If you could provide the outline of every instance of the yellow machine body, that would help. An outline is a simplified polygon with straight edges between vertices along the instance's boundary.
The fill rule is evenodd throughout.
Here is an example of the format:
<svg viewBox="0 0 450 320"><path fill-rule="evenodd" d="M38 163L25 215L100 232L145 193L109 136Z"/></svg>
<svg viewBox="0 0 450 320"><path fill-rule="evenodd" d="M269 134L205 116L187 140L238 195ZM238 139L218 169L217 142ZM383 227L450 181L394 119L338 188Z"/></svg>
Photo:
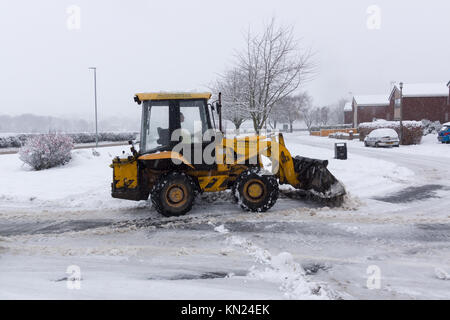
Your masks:
<svg viewBox="0 0 450 320"><path fill-rule="evenodd" d="M262 166L261 155L276 160L272 162L272 173L283 183L291 184L295 187L300 185L295 172L292 157L285 145L283 136L279 133L277 142L276 137L252 136L230 139L224 138L216 147L216 156L217 170L197 170L181 155L177 152L169 151L143 155L137 158L133 157L125 158L121 159L117 158L113 161L114 189L131 192L137 190L139 178L143 173L139 174L138 161L154 161L158 160L179 161L186 165L183 171L188 175L196 179L202 192L216 192L228 189L238 175L248 168L248 160L255 159L253 165ZM152 185L142 186L149 192ZM147 174L151 174L158 175L166 171L160 172L151 172ZM147 177L150 179L141 179L143 180L156 181L151 177ZM236 153L236 160L231 154ZM273 154L275 151L278 155Z"/></svg>

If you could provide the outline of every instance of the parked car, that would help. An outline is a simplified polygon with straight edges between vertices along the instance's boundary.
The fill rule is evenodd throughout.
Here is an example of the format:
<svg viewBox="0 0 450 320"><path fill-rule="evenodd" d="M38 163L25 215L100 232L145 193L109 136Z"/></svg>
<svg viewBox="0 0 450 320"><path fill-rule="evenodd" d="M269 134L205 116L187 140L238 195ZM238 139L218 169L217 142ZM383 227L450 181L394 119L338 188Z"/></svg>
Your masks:
<svg viewBox="0 0 450 320"><path fill-rule="evenodd" d="M450 143L450 122L446 122L448 123L444 123L441 129L438 134L438 140L443 143Z"/></svg>
<svg viewBox="0 0 450 320"><path fill-rule="evenodd" d="M365 137L364 142L365 146L367 147L371 146L378 147L386 146L385 147L399 147L399 138L397 133L394 129L384 128L381 129L376 129L372 131Z"/></svg>

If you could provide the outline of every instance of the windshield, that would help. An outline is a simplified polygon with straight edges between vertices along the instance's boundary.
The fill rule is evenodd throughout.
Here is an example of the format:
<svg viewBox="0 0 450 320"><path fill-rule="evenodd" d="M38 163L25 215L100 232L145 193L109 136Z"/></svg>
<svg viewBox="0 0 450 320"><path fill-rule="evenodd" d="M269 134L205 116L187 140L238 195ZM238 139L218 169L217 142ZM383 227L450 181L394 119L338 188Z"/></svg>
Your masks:
<svg viewBox="0 0 450 320"><path fill-rule="evenodd" d="M442 132L449 130L450 127L447 126L443 126L441 129Z"/></svg>

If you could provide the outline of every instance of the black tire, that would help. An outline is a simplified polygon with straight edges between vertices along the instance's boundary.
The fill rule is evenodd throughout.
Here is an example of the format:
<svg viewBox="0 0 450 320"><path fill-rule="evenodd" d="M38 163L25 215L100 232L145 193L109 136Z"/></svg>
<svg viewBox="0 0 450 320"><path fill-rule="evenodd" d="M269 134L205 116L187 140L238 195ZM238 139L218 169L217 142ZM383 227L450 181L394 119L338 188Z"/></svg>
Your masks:
<svg viewBox="0 0 450 320"><path fill-rule="evenodd" d="M152 189L151 194L151 200L156 210L161 214L168 217L171 216L179 216L185 214L191 210L195 197L196 186L191 177L181 172L170 172L170 173L162 175Z"/></svg>
<svg viewBox="0 0 450 320"><path fill-rule="evenodd" d="M378 141L376 144L375 142L375 147L378 148L379 148L379 146Z"/></svg>
<svg viewBox="0 0 450 320"><path fill-rule="evenodd" d="M242 173L236 180L232 190L233 194L237 199L242 209L254 212L264 212L271 208L277 201L279 194L278 181L272 174L263 174L263 170L259 168L250 168ZM252 189L256 191L256 195L252 196L250 192Z"/></svg>
<svg viewBox="0 0 450 320"><path fill-rule="evenodd" d="M364 142L365 147L369 147L368 143L366 142Z"/></svg>

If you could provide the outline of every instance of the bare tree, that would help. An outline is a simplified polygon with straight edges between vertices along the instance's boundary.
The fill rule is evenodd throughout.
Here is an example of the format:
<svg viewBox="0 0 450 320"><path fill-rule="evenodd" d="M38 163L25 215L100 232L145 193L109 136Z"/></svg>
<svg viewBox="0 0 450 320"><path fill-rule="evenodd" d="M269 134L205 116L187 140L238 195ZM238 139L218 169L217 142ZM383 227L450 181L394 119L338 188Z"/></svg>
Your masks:
<svg viewBox="0 0 450 320"><path fill-rule="evenodd" d="M254 35L249 31L246 38L247 47L237 55L238 61L238 67L241 73L245 75L245 80L244 94L250 116L252 120L255 131L259 132L270 115L273 108L278 102L292 93L301 85L309 79L313 72L313 68L311 60L311 52L308 50L301 50L298 41L294 39L292 27L288 28L278 27L275 22L273 18L264 28L264 32L260 35Z"/></svg>
<svg viewBox="0 0 450 320"><path fill-rule="evenodd" d="M307 98L301 101L303 102L299 108L300 110L300 116L301 118L304 122L307 127L309 132L311 132L311 128L317 121L318 108L314 107L313 108L312 99L308 94Z"/></svg>
<svg viewBox="0 0 450 320"><path fill-rule="evenodd" d="M293 125L294 121L299 120L302 116L302 110L310 105L312 100L308 93L304 91L304 93L286 97L280 101L277 105L275 105L269 118L269 119L274 116L271 114L276 114L276 119L280 122L287 123L289 124L290 132L293 132Z"/></svg>
<svg viewBox="0 0 450 320"><path fill-rule="evenodd" d="M244 94L245 83L245 79L243 74L239 72L239 70L235 68L227 71L219 78L213 87L213 92L222 92L223 115L224 119L229 120L235 125L237 131L240 127L245 120L249 119L249 115L247 105Z"/></svg>
<svg viewBox="0 0 450 320"><path fill-rule="evenodd" d="M277 125L279 122L283 122L285 119L282 114L285 109L286 105L286 101L287 97L283 99L273 106L273 107L270 114L267 119L267 123L269 124L272 129L276 129Z"/></svg>
<svg viewBox="0 0 450 320"><path fill-rule="evenodd" d="M344 98L340 98L336 103L329 106L329 120L328 122L332 124L344 124L344 109L345 105L348 101L348 100Z"/></svg>
<svg viewBox="0 0 450 320"><path fill-rule="evenodd" d="M311 129L315 121L315 110L313 107L309 106L301 110L303 120L308 129L309 132L311 132Z"/></svg>
<svg viewBox="0 0 450 320"><path fill-rule="evenodd" d="M324 106L320 108L319 115L319 119L320 125L324 125L324 126L328 124L329 119L329 115L330 109L328 106Z"/></svg>

